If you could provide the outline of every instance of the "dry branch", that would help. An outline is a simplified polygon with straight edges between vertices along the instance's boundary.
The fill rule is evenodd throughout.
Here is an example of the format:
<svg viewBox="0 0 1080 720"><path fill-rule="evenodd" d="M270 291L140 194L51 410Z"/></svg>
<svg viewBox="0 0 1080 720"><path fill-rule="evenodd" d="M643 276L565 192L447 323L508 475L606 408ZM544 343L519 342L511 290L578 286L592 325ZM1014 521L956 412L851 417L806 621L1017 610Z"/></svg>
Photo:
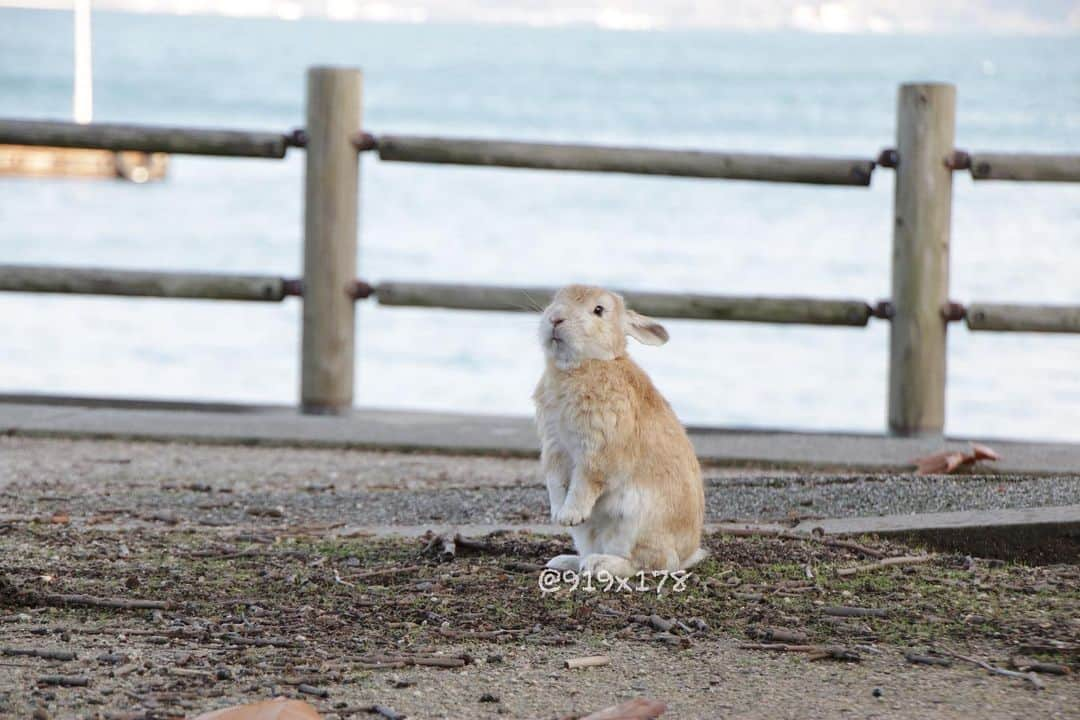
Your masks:
<svg viewBox="0 0 1080 720"><path fill-rule="evenodd" d="M567 669L575 669L608 665L610 662L610 657L601 655L602 656L590 656L575 658L571 658L564 661L564 667Z"/></svg>
<svg viewBox="0 0 1080 720"><path fill-rule="evenodd" d="M830 646L782 643L748 643L739 645L739 649L806 653L809 660L815 660L828 658L846 661L857 661L861 659L857 652L838 646Z"/></svg>
<svg viewBox="0 0 1080 720"><path fill-rule="evenodd" d="M932 665L945 667L949 667L953 664L949 658L913 653L905 653L905 658L908 662L913 664Z"/></svg>
<svg viewBox="0 0 1080 720"><path fill-rule="evenodd" d="M1037 661L1033 659L1021 656L1013 656L1009 661L1016 670L1024 672L1035 672L1047 674L1062 675L1067 675L1071 673L1071 669L1067 665Z"/></svg>
<svg viewBox="0 0 1080 720"><path fill-rule="evenodd" d="M37 682L41 685L72 687L85 687L89 685L89 679L84 676L45 675L38 678Z"/></svg>
<svg viewBox="0 0 1080 720"><path fill-rule="evenodd" d="M978 666L994 674L1026 680L1037 690L1045 689L1045 685L1039 677L1033 672L1021 672L1010 670L992 665L990 663L974 658L966 656L946 650L941 650L942 653L949 656Z"/></svg>
<svg viewBox="0 0 1080 720"><path fill-rule="evenodd" d="M781 628L750 628L748 633L751 637L759 640L777 643L805 644L809 638L807 634L803 632L789 630Z"/></svg>
<svg viewBox="0 0 1080 720"><path fill-rule="evenodd" d="M837 617L886 617L888 613L885 609L837 606L826 606L821 608L822 614Z"/></svg>
<svg viewBox="0 0 1080 720"><path fill-rule="evenodd" d="M175 604L171 602L139 599L107 598L78 594L41 594L29 592L25 595L39 604L58 606L78 606L128 610L165 610L174 608Z"/></svg>
<svg viewBox="0 0 1080 720"><path fill-rule="evenodd" d="M907 566L926 563L933 559L933 555L924 555L922 556L911 556L889 557L882 559L877 562L857 566L848 568L842 568L837 570L837 575L841 577L846 577L858 574L864 572L869 572L889 567L898 566Z"/></svg>
<svg viewBox="0 0 1080 720"><path fill-rule="evenodd" d="M4 647L0 649L0 655L13 656L23 656L64 661L69 661L77 659L76 653L64 650L47 650L27 648Z"/></svg>

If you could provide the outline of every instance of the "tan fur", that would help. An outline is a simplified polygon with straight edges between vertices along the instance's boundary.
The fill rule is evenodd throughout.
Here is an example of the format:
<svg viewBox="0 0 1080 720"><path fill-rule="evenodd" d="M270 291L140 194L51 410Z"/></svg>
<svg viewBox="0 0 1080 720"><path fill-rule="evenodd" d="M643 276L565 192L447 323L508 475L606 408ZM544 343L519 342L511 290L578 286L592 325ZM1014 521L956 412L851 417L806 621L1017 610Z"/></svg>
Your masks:
<svg viewBox="0 0 1080 720"><path fill-rule="evenodd" d="M579 528L573 532L584 570L588 554L618 555L627 561L619 574L641 570L674 570L694 564L703 554L699 551L704 510L704 492L699 463L682 424L646 374L626 353L627 332L657 345L668 338L657 322L627 310L621 297L596 287L568 286L557 294L541 322L541 340L547 356L547 366L533 397L542 447L541 460L551 495L553 519ZM626 555L596 545L611 536L615 546L625 545ZM557 508L559 483L570 496ZM596 305L603 305L603 316L595 316ZM565 337L557 343L551 335Z"/></svg>

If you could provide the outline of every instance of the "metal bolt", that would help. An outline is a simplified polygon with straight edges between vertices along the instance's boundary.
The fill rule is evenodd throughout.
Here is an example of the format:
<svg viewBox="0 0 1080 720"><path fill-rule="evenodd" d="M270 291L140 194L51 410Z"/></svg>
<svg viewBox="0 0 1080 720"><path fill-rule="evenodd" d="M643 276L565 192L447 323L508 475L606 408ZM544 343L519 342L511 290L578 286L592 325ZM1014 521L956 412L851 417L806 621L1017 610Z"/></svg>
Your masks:
<svg viewBox="0 0 1080 720"><path fill-rule="evenodd" d="M287 146L292 147L305 148L308 143L308 135L305 129L301 128L298 128L285 135L285 141Z"/></svg>
<svg viewBox="0 0 1080 720"><path fill-rule="evenodd" d="M950 301L944 305L942 312L944 319L948 322L955 322L963 320L966 315L966 309L961 303Z"/></svg>
<svg viewBox="0 0 1080 720"><path fill-rule="evenodd" d="M883 319L892 319L895 315L895 308L891 300L883 300L876 303L871 310L871 315L876 318Z"/></svg>
<svg viewBox="0 0 1080 720"><path fill-rule="evenodd" d="M947 168L951 170L963 170L971 168L971 157L966 151L960 150L954 150L950 155L946 157L944 163Z"/></svg>
<svg viewBox="0 0 1080 720"><path fill-rule="evenodd" d="M283 288L283 292L285 296L294 296L298 297L303 296L303 281L300 279L284 279L282 284Z"/></svg>
<svg viewBox="0 0 1080 720"><path fill-rule="evenodd" d="M356 279L351 282L347 289L348 296L355 300L359 300L368 298L375 294L376 290L374 286L360 279Z"/></svg>
<svg viewBox="0 0 1080 720"><path fill-rule="evenodd" d="M369 151L377 149L378 145L377 139L373 134L366 132L358 132L353 135L351 139L354 146L360 151Z"/></svg>
<svg viewBox="0 0 1080 720"><path fill-rule="evenodd" d="M892 168L898 167L899 157L897 150L892 148L888 148L881 151L875 163L881 167Z"/></svg>

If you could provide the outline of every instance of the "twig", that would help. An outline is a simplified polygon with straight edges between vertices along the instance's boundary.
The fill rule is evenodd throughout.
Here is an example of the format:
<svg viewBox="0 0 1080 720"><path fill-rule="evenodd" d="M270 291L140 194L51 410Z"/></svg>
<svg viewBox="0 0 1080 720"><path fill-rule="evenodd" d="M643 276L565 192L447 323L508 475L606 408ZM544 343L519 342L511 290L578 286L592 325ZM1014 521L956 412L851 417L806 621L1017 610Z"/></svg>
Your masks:
<svg viewBox="0 0 1080 720"><path fill-rule="evenodd" d="M395 711L389 707L377 704L373 704L367 708L367 712L380 715L388 720L405 720L406 716Z"/></svg>
<svg viewBox="0 0 1080 720"><path fill-rule="evenodd" d="M832 547L839 547L855 551L871 557L880 559L886 557L886 553L882 551L868 547L857 542L832 538L827 538L823 540L825 545Z"/></svg>
<svg viewBox="0 0 1080 720"><path fill-rule="evenodd" d="M24 648L6 647L0 649L0 655L13 656L24 656L63 661L70 661L78 658L74 652L62 650L48 650Z"/></svg>
<svg viewBox="0 0 1080 720"><path fill-rule="evenodd" d="M886 609L837 606L826 606L821 608L821 612L826 615L837 617L886 617L887 613Z"/></svg>
<svg viewBox="0 0 1080 720"><path fill-rule="evenodd" d="M483 640L494 639L506 636L514 636L528 633L529 629L500 629L489 631L457 631L447 628L439 628L439 634L452 639L476 639Z"/></svg>
<svg viewBox="0 0 1080 720"><path fill-rule="evenodd" d="M42 676L37 679L38 684L45 685L71 687L85 687L89 685L89 678L82 676L73 676L48 675Z"/></svg>
<svg viewBox="0 0 1080 720"><path fill-rule="evenodd" d="M459 548L485 554L499 554L499 550L496 546L484 541L465 537L457 533L454 537L454 541Z"/></svg>
<svg viewBox="0 0 1080 720"><path fill-rule="evenodd" d="M601 655L599 656L588 656L568 659L563 662L566 669L576 669L608 665L610 662L610 657Z"/></svg>
<svg viewBox="0 0 1080 720"><path fill-rule="evenodd" d="M651 614L647 620L648 624L658 631L663 632L670 632L676 624L674 622L663 618L655 614Z"/></svg>
<svg viewBox="0 0 1080 720"><path fill-rule="evenodd" d="M828 646L780 643L748 643L739 645L739 649L784 652L794 652L807 653L810 660L815 660L827 658L849 661L860 661L860 657L857 652L836 646Z"/></svg>
<svg viewBox="0 0 1080 720"><path fill-rule="evenodd" d="M466 659L461 657L437 656L431 656L410 658L411 663L417 665L424 666L451 668L462 667L469 663Z"/></svg>
<svg viewBox="0 0 1080 720"><path fill-rule="evenodd" d="M297 686L297 691L303 694L311 695L323 698L328 698L330 693L327 689L314 686L306 683L303 683Z"/></svg>
<svg viewBox="0 0 1080 720"><path fill-rule="evenodd" d="M166 610L176 607L172 602L139 599L105 598L79 594L49 594L27 593L29 597L43 604L64 606L68 605L129 610L140 610L147 609Z"/></svg>
<svg viewBox="0 0 1080 720"><path fill-rule="evenodd" d="M1014 668L1020 671L1027 672L1031 671L1041 673L1059 675L1067 675L1071 673L1071 669L1068 666L1060 664L1043 662L1021 656L1013 656L1010 661Z"/></svg>
<svg viewBox="0 0 1080 720"><path fill-rule="evenodd" d="M180 677L192 677L205 678L207 679L215 677L213 673L208 671L178 667L170 667L166 669L169 674Z"/></svg>
<svg viewBox="0 0 1080 720"><path fill-rule="evenodd" d="M262 647L279 647L286 648L295 647L296 643L288 640L275 638L252 638L243 636L233 633L227 633L221 636L222 640L239 645Z"/></svg>
<svg viewBox="0 0 1080 720"><path fill-rule="evenodd" d="M926 563L933 559L934 555L924 555L920 556L911 556L891 557L885 558L876 562L848 568L842 568L837 570L837 575L841 577L851 576L863 572L868 572L894 566L907 566Z"/></svg>
<svg viewBox="0 0 1080 720"><path fill-rule="evenodd" d="M779 628L751 628L748 632L753 638L776 643L805 644L809 639L806 633Z"/></svg>
<svg viewBox="0 0 1080 720"><path fill-rule="evenodd" d="M862 553L871 557L882 558L886 556L885 552L868 547L852 541L828 537L820 537L819 535L798 533L785 529L743 527L737 528L725 528L720 531L720 535L727 535L737 537L771 537L800 540L820 543L832 547L840 547Z"/></svg>
<svg viewBox="0 0 1080 720"><path fill-rule="evenodd" d="M905 654L905 659L910 663L915 664L932 665L946 667L951 667L952 662L949 658L918 654L909 652Z"/></svg>
<svg viewBox="0 0 1080 720"><path fill-rule="evenodd" d="M810 661L816 661L822 659L831 659L849 662L857 662L861 661L861 656L855 651L836 646L825 646L814 652L809 653L806 658Z"/></svg>
<svg viewBox="0 0 1080 720"><path fill-rule="evenodd" d="M1025 680L1031 683L1034 688L1038 690L1044 689L1045 685L1039 677L1033 672L1021 672L1010 670L992 665L987 662L943 649L940 651L946 655L978 666L993 674Z"/></svg>

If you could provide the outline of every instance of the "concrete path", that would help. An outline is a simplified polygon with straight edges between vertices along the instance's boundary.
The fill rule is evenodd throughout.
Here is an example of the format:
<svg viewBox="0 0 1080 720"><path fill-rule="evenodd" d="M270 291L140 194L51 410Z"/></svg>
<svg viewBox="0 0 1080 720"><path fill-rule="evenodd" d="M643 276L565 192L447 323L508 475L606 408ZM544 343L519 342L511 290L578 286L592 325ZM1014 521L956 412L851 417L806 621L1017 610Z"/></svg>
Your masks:
<svg viewBox="0 0 1080 720"><path fill-rule="evenodd" d="M536 433L529 418L357 409L348 417L304 417L291 407L109 401L9 395L0 397L0 433L28 436L171 440L242 444L312 446L532 456L538 452ZM751 431L691 428L691 436L702 460L708 463L784 466L883 469L910 468L912 459L944 448L966 448L966 439L902 438L872 435ZM997 440L990 443L1003 457L993 470L1012 473L1080 473L1080 444L1024 442Z"/></svg>

